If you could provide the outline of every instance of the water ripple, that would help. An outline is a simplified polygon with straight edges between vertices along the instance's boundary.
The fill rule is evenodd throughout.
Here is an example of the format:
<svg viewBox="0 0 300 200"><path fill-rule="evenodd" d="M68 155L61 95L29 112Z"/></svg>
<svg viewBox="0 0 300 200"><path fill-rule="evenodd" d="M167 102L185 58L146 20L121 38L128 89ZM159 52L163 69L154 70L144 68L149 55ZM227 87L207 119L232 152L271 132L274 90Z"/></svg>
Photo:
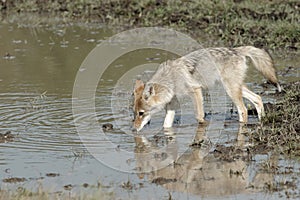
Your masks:
<svg viewBox="0 0 300 200"><path fill-rule="evenodd" d="M10 130L16 136L13 142L5 143L0 144L1 147L8 147L12 149L18 149L26 151L42 152L45 151L55 152L59 151L64 152L64 151L69 152L74 148L82 147L80 139L76 131L73 120L81 120L90 117L86 112L80 115L73 116L72 111L72 98L60 98L53 96L39 96L35 94L10 93L0 94L0 122L1 126L0 131L3 132Z"/></svg>

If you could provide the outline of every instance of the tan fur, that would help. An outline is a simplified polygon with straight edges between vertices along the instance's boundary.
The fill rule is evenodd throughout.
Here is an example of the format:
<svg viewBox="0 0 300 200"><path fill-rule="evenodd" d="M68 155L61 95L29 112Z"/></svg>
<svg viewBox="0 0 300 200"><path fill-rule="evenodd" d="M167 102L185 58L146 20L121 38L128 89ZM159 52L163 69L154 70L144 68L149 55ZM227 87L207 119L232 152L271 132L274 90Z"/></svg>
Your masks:
<svg viewBox="0 0 300 200"><path fill-rule="evenodd" d="M142 96L144 89L144 84L141 80L137 80L135 84L134 93L134 107L135 113L134 111L135 118L134 123L134 127L140 127L142 122L142 119L140 115L139 117L139 110L143 110L143 101Z"/></svg>
<svg viewBox="0 0 300 200"><path fill-rule="evenodd" d="M134 103L134 114L135 112L134 129L141 130L146 123L150 120L152 114L166 107L168 111L166 117L164 127L171 127L170 123L174 118L174 110L172 103L176 95L181 95L187 93L191 96L194 102L196 113L196 118L200 123L204 122L204 115L202 89L216 82L221 82L237 108L239 116L239 121L243 123L247 123L247 111L242 98L248 99L255 107L258 113L259 120L264 114L263 102L260 96L252 92L245 86L244 81L247 69L246 57L250 58L255 68L259 71L272 83L277 86L279 93L281 90L276 75L272 59L266 51L250 46L245 46L234 48L215 48L201 49L173 61L168 61L161 64L151 79L145 84L140 80L136 81L134 94L135 98Z"/></svg>
<svg viewBox="0 0 300 200"><path fill-rule="evenodd" d="M276 86L279 92L281 92L281 88L278 82L276 75L275 69L273 66L273 61L269 54L265 51L251 46L244 46L235 48L237 50L243 55L249 57L253 63L256 69L262 73L270 82Z"/></svg>

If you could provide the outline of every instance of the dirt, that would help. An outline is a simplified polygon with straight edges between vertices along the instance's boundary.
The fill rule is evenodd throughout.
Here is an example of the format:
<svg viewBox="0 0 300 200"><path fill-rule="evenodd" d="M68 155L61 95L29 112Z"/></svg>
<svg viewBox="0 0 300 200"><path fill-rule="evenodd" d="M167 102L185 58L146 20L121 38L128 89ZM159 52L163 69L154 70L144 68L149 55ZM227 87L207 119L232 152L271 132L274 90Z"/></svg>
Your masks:
<svg viewBox="0 0 300 200"><path fill-rule="evenodd" d="M109 131L113 130L113 124L109 123L105 123L107 124L103 124L102 127L103 131Z"/></svg>
<svg viewBox="0 0 300 200"><path fill-rule="evenodd" d="M178 180L176 178L172 179L168 179L163 177L159 177L157 178L153 180L152 179L152 183L154 183L160 185L166 184L169 183L175 182Z"/></svg>
<svg viewBox="0 0 300 200"><path fill-rule="evenodd" d="M61 175L58 173L47 173L46 176L49 177L56 177Z"/></svg>
<svg viewBox="0 0 300 200"><path fill-rule="evenodd" d="M28 181L27 180L26 178L12 177L10 178L6 178L2 180L4 183L16 183Z"/></svg>
<svg viewBox="0 0 300 200"><path fill-rule="evenodd" d="M217 145L216 144L215 149L212 153L214 156L220 160L228 162L232 162L238 159L240 159L244 161L250 161L252 160L251 155L248 148L246 149L242 149L241 147L229 146L221 145Z"/></svg>
<svg viewBox="0 0 300 200"><path fill-rule="evenodd" d="M3 134L1 132L0 135L0 143L4 143L14 141L12 140L16 137L10 132L12 131L7 131L7 132Z"/></svg>

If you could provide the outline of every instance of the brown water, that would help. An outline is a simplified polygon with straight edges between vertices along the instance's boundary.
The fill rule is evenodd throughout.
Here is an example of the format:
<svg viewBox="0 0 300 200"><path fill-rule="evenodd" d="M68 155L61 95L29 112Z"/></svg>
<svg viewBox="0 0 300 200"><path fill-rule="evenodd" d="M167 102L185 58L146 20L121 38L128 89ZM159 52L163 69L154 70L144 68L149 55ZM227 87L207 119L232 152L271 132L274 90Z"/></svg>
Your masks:
<svg viewBox="0 0 300 200"><path fill-rule="evenodd" d="M98 154L108 159L103 164L96 156L89 153L84 146L74 126L74 120L84 120L90 116L72 114L72 93L75 79L82 62L95 46L115 33L109 29L98 26L72 25L47 25L36 27L28 27L2 22L0 28L0 134L10 130L15 137L12 141L3 141L0 145L0 171L1 189L15 189L21 186L34 191L40 186L52 193L68 193L72 195L96 193L98 189L97 184L101 183L102 189L106 192L113 192L112 198L131 199L157 199L168 198L170 193L174 199L234 199L265 198L270 199L285 196L285 190L268 194L263 192L264 183L279 180L296 180L296 184L299 188L299 163L282 159L272 155L255 155L250 159L245 159L246 150L238 153L242 159L231 161L219 159L213 153L218 145L231 146L245 150L248 144L247 139L241 133L248 130L239 129L236 112L230 116L231 101L220 102L218 106L226 104L226 126L222 123L211 123L209 127L198 127L193 117L193 109L188 99L182 106L184 112L179 125L165 135L161 129L162 113L156 116L145 130L146 137L134 137L130 134L132 116L130 102L134 80L141 75L145 78L149 78L158 63L175 56L160 50L150 49L142 51L137 51L114 62L101 78L95 99L97 116L100 125L108 122L114 124L115 130L106 132L106 137L114 144L107 147L105 138L103 138L103 148ZM286 58L274 58L280 71L280 79L284 82L299 80L299 57ZM291 166L295 169L294 173L286 175L284 173L275 175L259 171L259 165L267 161L279 163L283 170ZM150 169L158 169L165 156L175 159L176 163L150 173L141 173ZM249 70L255 80L251 87L258 92L263 90L259 84L263 80L255 71ZM167 145L167 148L159 151L149 159L136 152L147 152ZM195 149L189 146L195 138L199 141L206 141L207 145ZM13 177L25 178L26 182L8 183L3 180ZM119 149L129 152L123 159L114 157ZM122 172L115 166L109 166L107 162L121 166L122 171L130 169L131 173ZM90 141L92 145L102 146L101 140ZM132 66L150 64L142 68L131 70ZM250 121L254 123L258 120L250 115ZM68 184L72 185L71 191L64 189ZM52 177L47 173L58 173L58 176ZM267 96L263 96L266 101L274 100ZM287 71L288 66L295 67ZM271 87L269 93L275 92ZM84 182L90 186L84 187ZM213 115L208 115L208 120Z"/></svg>

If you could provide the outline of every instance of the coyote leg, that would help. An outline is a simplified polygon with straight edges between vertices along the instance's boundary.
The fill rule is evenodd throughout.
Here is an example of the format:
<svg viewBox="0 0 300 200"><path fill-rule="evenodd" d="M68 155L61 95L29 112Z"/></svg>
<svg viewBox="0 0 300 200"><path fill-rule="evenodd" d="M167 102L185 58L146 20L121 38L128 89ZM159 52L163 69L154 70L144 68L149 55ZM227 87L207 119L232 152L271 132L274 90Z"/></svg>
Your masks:
<svg viewBox="0 0 300 200"><path fill-rule="evenodd" d="M166 114L163 127L166 128L171 128L173 124L175 116L175 110L179 107L179 103L177 98L175 95L170 102L166 105Z"/></svg>
<svg viewBox="0 0 300 200"><path fill-rule="evenodd" d="M239 122L243 123L247 123L248 119L248 115L247 110L244 104L242 94L242 90L239 86L239 89L237 89L231 90L227 89L228 96L229 95L236 106L238 111L239 118Z"/></svg>
<svg viewBox="0 0 300 200"><path fill-rule="evenodd" d="M166 128L170 128L172 127L175 115L175 110L167 110L165 118L163 127Z"/></svg>
<svg viewBox="0 0 300 200"><path fill-rule="evenodd" d="M195 105L196 113L196 119L197 119L199 123L201 123L205 122L204 117L203 100L202 89L200 88L194 88L193 91L193 100Z"/></svg>
<svg viewBox="0 0 300 200"><path fill-rule="evenodd" d="M253 104L254 104L255 107L257 111L259 120L261 120L261 117L264 116L265 112L264 114L264 109L262 100L260 96L256 94L251 91L245 86L243 86L242 89L242 96L247 99Z"/></svg>
<svg viewBox="0 0 300 200"><path fill-rule="evenodd" d="M239 122L243 123L247 123L248 119L248 115L247 110L243 102L242 98L240 99L236 102L234 103L236 104L239 116Z"/></svg>

